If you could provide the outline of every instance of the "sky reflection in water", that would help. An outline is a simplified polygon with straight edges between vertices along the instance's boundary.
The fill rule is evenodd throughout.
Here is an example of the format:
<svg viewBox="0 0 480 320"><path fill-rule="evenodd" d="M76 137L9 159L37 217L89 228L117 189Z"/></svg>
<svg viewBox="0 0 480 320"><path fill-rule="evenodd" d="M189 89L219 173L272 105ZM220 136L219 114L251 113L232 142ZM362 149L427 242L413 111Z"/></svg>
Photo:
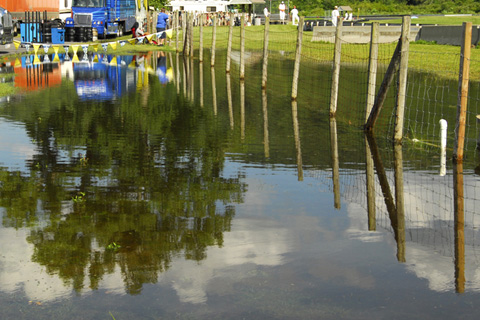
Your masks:
<svg viewBox="0 0 480 320"><path fill-rule="evenodd" d="M307 111L300 108L301 157L290 117L286 121L279 111L289 111L290 104L269 104L270 156L265 158L265 137L262 131L264 114L258 100L246 105L256 118L244 133L237 81L233 85L235 125L231 133L224 80L218 77L219 89L195 87L195 99L200 99L200 89L206 102L202 110L196 103L178 98L176 55L113 57L100 55L47 67L13 63L18 78L29 79L13 82L27 91L32 86L51 95L51 106L31 110L39 113L36 117L25 116L29 96L16 97L0 106L0 164L4 189L0 233L0 295L5 303L0 305L7 319L15 314L17 305L26 307L25 316L68 318L73 313L82 312L85 319L106 318L110 310L118 318L139 318L187 316L198 318L323 318L446 317L474 314L480 283L476 250L478 234L475 221L476 200L470 195L465 203L465 295L454 295L458 288L452 195L453 181L451 172L445 176L438 176L438 167L404 171L405 216L404 243L398 240L396 227L389 217L379 181L375 180L376 230L370 230L365 187L364 147L361 142L351 158L342 160L339 172L341 203L335 201L330 143L317 143L315 136L328 136L329 130L308 119ZM20 219L18 202L25 195L12 189L9 182L17 173L24 177L16 183L36 186L40 191L29 193L37 208L24 219ZM69 249L73 255L86 249L86 257L76 266L85 273L80 284L70 268L61 265L70 263ZM73 111L65 112L58 96L75 92ZM90 121L95 125L80 132L95 108L112 116ZM477 180L474 175L464 175L467 194L476 190ZM58 252L68 256L48 256L48 243L67 247ZM131 218L136 224L134 229L120 229L125 225L113 221ZM86 191L86 204L73 200L80 190ZM386 160L388 178L393 193L393 169ZM218 95L218 110L210 110L213 91ZM39 140L42 132L50 132L48 144ZM122 246L114 252L107 247L115 240ZM162 267L148 263L161 254ZM196 217L198 203L205 204L205 212ZM28 300L41 303L38 310L28 304ZM185 197L185 203L170 200L174 196ZM303 155L303 173L296 166ZM46 185L61 189L50 194ZM354 132L358 140L362 142L361 132ZM158 246L173 246L161 252ZM157 112L155 107L172 105ZM63 120L70 130L60 128Z"/></svg>

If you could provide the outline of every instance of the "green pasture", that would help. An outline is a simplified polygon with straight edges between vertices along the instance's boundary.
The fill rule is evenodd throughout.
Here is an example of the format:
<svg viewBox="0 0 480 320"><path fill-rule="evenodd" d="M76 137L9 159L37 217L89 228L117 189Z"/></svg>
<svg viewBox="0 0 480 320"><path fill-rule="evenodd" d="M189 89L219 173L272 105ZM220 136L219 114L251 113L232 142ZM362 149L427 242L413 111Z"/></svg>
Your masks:
<svg viewBox="0 0 480 320"><path fill-rule="evenodd" d="M417 70L444 78L454 79L458 78L458 74L460 54L460 47L420 42L422 43L411 42L409 56L409 68ZM297 28L292 25L269 25L269 51L271 55L279 53L285 58L294 60L297 38ZM302 59L324 63L329 63L333 62L334 44L325 42L312 42L313 32L303 32ZM168 51L176 51L175 41L176 36L175 33L163 48L152 44L140 44L132 45L127 43L123 46L117 45L115 50L109 46L107 53L112 54L136 54L144 52L157 50ZM369 44L342 44L342 63L364 64L368 63L369 51ZM264 25L260 26L249 26L245 28L245 51L262 51L264 44ZM216 27L216 41L215 46L217 50L227 50L229 30L228 26ZM480 80L480 63L475 62L480 59L479 49L471 48L470 80ZM388 64L395 48L396 44L380 44L378 64ZM213 27L203 27L203 50L210 50L212 46L213 32ZM238 51L240 47L240 36L241 28L233 27L233 33L232 50ZM444 22L451 23L456 20L458 24L468 19L480 21L480 16L463 16L461 17L445 17ZM200 45L200 27L194 27L194 49L198 49ZM178 38L178 49L182 51L182 33L180 30ZM128 40L132 36L123 36L125 37L101 41L108 41ZM440 17L423 17L432 21ZM95 49L99 52L104 51L100 45ZM90 45L89 50L94 51L94 47ZM48 52L53 54L53 48ZM64 52L62 47L59 52ZM80 46L77 50L82 50Z"/></svg>
<svg viewBox="0 0 480 320"><path fill-rule="evenodd" d="M412 15L411 23L414 25L418 24L421 25L461 25L465 22L470 22L474 25L480 25L480 15L449 15L445 16L439 15L426 16L420 15L418 16ZM376 22L394 24L402 24L402 17L392 19L384 20L379 20L371 19L366 23Z"/></svg>

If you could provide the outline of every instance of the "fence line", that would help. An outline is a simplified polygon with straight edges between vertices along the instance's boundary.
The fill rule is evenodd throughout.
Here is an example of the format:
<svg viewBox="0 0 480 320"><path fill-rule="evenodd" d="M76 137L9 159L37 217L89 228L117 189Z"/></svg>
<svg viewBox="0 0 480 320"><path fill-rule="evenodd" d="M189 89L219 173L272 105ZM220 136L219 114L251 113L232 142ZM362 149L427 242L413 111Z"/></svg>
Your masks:
<svg viewBox="0 0 480 320"><path fill-rule="evenodd" d="M339 31L337 45L331 43L327 37L318 36L314 38L312 32L304 32L299 57L296 58L296 47L299 31L291 26L266 27L262 26L246 26L244 15L239 29L231 23L239 17L232 14L226 18L222 17L219 22L212 14L206 20L202 15L193 16L195 28L191 41L193 47L201 52L197 54L203 59L203 48L210 48L212 55L211 65L219 67L214 59L216 51L227 49L226 73L231 71L231 62L239 63L239 77L249 80L251 69L245 70L244 62L250 64L257 59L261 61L262 87L267 87L268 77L289 77L291 81L276 83L276 89L294 98L307 92L311 95L318 96L319 106L323 107L326 101L331 101L330 113L344 120L349 105L363 104L365 108L363 112L356 114L348 113L349 121L354 121L354 125L364 125L373 98L379 99L379 93L373 91L382 88L378 80L390 72L389 83L401 81L402 91L396 88L391 92L385 92L382 98L388 107L376 125L395 134L391 138L400 142L403 138L422 143L424 148L438 147L439 119L446 119L449 124L448 139L453 142L455 138L454 130L456 119L452 119L449 111L456 96L447 88L458 76L460 53L457 47L442 47L443 52L433 52L415 44L403 51L404 58L395 62L390 71L386 68L393 58L402 53L401 49L397 47L398 53L394 52L395 44L379 42L377 38L372 38L369 43L356 44L343 37ZM470 92L466 99L471 107L465 111L466 132L464 136L466 140L464 150L471 150L472 140L476 142L478 129L476 119L480 92L479 83L470 81ZM175 25L183 25L176 29L176 39L181 34L185 38L186 23L175 21ZM320 79L326 79L319 88L311 88L308 79ZM297 61L302 61L298 70L287 66L295 66ZM405 104L405 109L397 113L399 104ZM438 59L446 60L446 65L435 63ZM306 65L315 65L305 73ZM295 83L302 83L297 93ZM473 68L473 75L478 76L477 68ZM410 61L408 77L406 72L408 61ZM404 22L404 28L410 26L410 22ZM394 121L400 117L405 119L398 122ZM408 46L408 42L405 37L404 46ZM338 75L338 88L335 84ZM475 56L467 60L475 60Z"/></svg>

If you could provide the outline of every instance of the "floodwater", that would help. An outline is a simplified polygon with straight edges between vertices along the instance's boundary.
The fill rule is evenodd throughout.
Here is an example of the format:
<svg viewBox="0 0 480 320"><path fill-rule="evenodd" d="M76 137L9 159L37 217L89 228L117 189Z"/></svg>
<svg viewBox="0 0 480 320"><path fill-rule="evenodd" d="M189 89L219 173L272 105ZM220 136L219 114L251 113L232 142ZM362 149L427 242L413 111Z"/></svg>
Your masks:
<svg viewBox="0 0 480 320"><path fill-rule="evenodd" d="M437 147L419 147L409 142L393 149L388 119L374 139L366 139L360 126L364 104L361 89L350 87L349 116L340 114L337 121L328 121L328 82L321 78L300 86L297 104L289 99L293 64L279 59L271 63L267 91L261 91L261 62L250 56L245 82L239 81L235 58L232 74L175 54L147 53L134 56L81 55L75 59L49 56L49 62L29 56L8 63L15 75L12 84L22 90L17 96L4 98L0 106L0 319L401 319L409 318L436 319L472 318L480 312L480 258L477 208L480 183L475 171L475 155L458 168L451 162L451 147L445 156ZM302 70L318 71L315 66L303 65Z"/></svg>

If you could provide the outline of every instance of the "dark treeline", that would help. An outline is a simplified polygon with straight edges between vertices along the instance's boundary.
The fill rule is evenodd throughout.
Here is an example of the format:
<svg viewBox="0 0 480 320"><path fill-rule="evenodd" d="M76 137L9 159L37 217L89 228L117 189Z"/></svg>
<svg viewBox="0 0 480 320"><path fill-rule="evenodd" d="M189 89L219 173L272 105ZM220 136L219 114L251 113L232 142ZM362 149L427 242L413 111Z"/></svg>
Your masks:
<svg viewBox="0 0 480 320"><path fill-rule="evenodd" d="M323 15L326 10L332 10L335 5L342 6L348 5L352 7L356 13L358 11L362 14L429 14L448 14L469 13L474 14L480 12L480 0L345 0L296 0L290 2L290 6L292 3L301 9L301 15Z"/></svg>

